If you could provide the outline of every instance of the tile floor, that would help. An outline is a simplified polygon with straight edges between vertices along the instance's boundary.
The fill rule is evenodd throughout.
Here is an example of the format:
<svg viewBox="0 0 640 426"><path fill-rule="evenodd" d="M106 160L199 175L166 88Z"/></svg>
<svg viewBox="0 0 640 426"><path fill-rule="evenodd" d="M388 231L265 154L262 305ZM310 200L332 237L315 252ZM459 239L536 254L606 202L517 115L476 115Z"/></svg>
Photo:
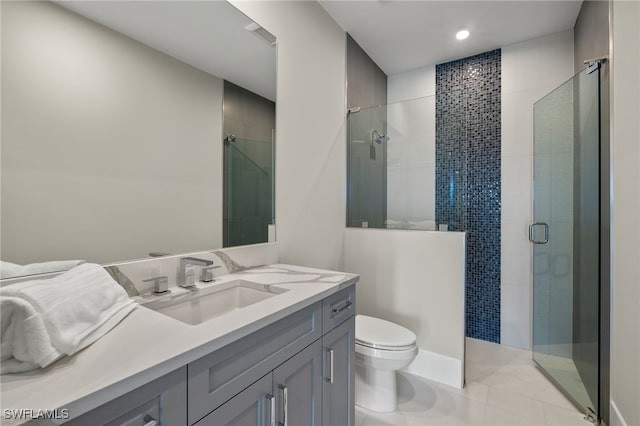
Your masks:
<svg viewBox="0 0 640 426"><path fill-rule="evenodd" d="M591 426L573 406L535 367L530 352L467 338L466 378L468 383L464 389L459 389L404 373L398 375L399 403L398 410L392 413L375 413L357 406L355 412L355 425L361 426L484 425L532 425Z"/></svg>

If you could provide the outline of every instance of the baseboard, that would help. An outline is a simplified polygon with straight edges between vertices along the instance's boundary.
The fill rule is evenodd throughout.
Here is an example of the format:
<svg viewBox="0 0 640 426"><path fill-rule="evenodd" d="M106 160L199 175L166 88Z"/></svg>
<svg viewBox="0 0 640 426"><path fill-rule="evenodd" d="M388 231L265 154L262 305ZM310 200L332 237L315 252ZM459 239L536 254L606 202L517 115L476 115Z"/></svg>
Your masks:
<svg viewBox="0 0 640 426"><path fill-rule="evenodd" d="M462 388L464 383L463 370L463 360L453 358L425 350L419 350L417 357L411 365L403 370L409 373L458 388Z"/></svg>
<svg viewBox="0 0 640 426"><path fill-rule="evenodd" d="M617 407L617 406L614 401L610 401L610 420L609 422L610 426L627 426L627 423Z"/></svg>

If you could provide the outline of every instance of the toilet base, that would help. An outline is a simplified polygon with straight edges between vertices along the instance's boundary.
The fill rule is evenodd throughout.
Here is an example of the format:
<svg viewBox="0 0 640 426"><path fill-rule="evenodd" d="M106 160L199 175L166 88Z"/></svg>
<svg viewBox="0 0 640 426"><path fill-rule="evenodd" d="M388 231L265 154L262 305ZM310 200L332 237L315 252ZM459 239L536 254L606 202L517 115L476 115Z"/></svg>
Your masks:
<svg viewBox="0 0 640 426"><path fill-rule="evenodd" d="M396 410L398 402L397 395L396 370L385 370L369 368L356 362L355 375L355 404L372 411L379 412L391 412Z"/></svg>

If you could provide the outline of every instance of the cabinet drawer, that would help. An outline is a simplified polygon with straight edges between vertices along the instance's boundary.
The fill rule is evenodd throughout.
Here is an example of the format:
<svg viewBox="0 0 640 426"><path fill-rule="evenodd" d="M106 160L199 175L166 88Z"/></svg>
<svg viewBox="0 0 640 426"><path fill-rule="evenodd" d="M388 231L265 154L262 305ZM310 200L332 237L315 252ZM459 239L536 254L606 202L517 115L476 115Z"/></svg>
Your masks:
<svg viewBox="0 0 640 426"><path fill-rule="evenodd" d="M186 425L187 417L187 405L186 367L183 367L90 411L82 416L74 418L67 422L64 426L136 426L151 424L154 420L157 425L168 425L175 426Z"/></svg>
<svg viewBox="0 0 640 426"><path fill-rule="evenodd" d="M289 316L221 349L203 357L188 365L188 412L189 424L193 424L218 407L320 337L322 333L322 302L317 303Z"/></svg>
<svg viewBox="0 0 640 426"><path fill-rule="evenodd" d="M347 288L340 291L328 297L323 300L323 333L327 333L332 329L345 321L355 314L355 285L352 285Z"/></svg>

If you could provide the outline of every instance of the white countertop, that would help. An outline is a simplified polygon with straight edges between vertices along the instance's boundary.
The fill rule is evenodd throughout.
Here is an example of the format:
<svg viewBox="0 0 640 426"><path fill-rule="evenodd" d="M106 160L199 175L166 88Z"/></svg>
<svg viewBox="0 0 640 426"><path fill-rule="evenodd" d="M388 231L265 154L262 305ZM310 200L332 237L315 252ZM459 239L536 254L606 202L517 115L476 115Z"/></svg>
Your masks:
<svg viewBox="0 0 640 426"><path fill-rule="evenodd" d="M264 284L272 284L290 291L197 325L189 325L144 307L140 306L101 339L73 356L63 358L46 368L24 373L0 375L0 400L2 409L45 409L68 408L72 417L76 417L121 395L170 372L320 300L356 282L359 277L352 274L281 264L277 264L218 277L214 283L197 285L206 288L239 279ZM0 423L8 425L18 424L22 421L7 420L0 414Z"/></svg>

